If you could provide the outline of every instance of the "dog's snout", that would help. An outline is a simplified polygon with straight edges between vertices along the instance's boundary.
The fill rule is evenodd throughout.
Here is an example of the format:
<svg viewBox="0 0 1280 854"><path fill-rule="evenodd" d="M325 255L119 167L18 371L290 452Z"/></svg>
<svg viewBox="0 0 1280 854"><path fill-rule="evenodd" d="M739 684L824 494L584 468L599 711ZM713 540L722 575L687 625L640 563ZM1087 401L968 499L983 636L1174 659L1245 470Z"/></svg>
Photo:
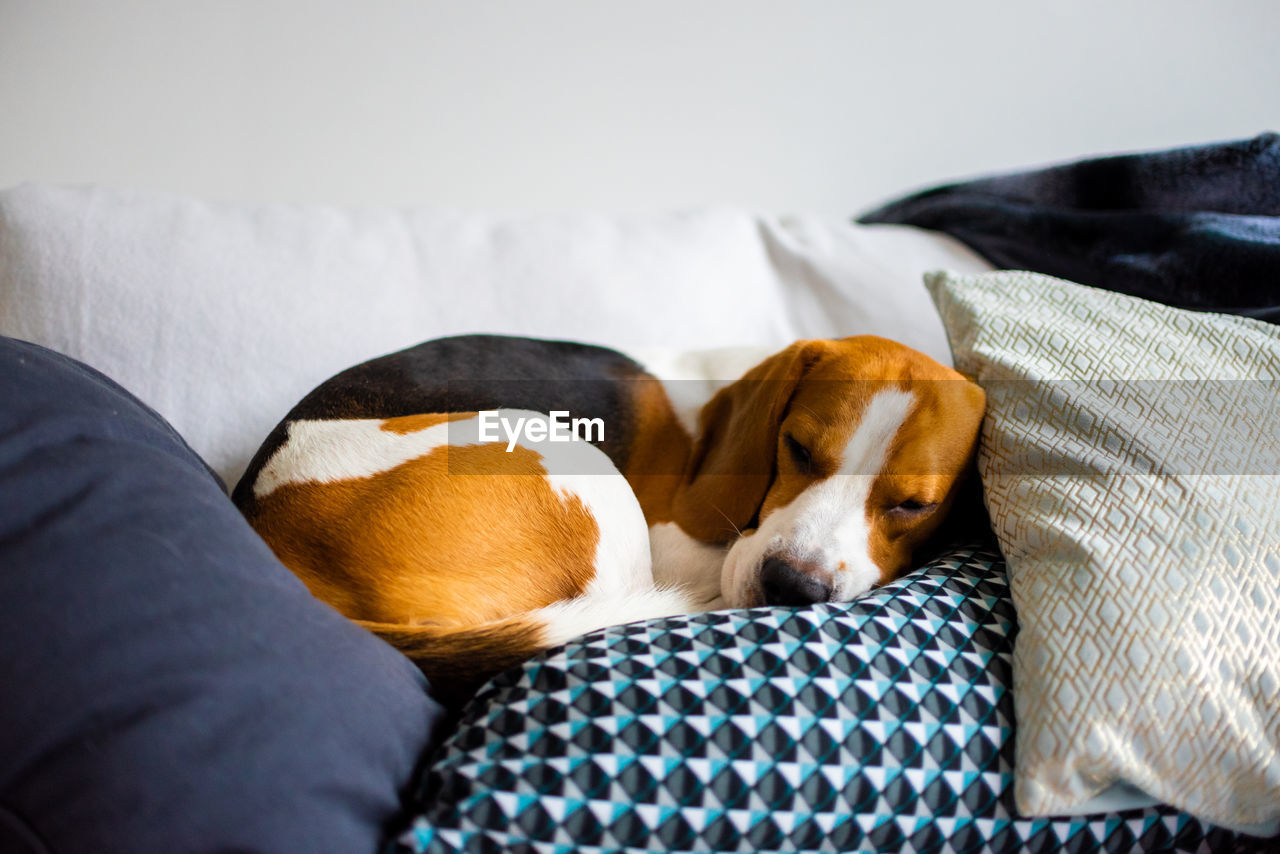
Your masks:
<svg viewBox="0 0 1280 854"><path fill-rule="evenodd" d="M828 601L832 592L832 586L820 569L795 564L781 557L769 557L762 564L760 581L765 603L771 605L798 606Z"/></svg>

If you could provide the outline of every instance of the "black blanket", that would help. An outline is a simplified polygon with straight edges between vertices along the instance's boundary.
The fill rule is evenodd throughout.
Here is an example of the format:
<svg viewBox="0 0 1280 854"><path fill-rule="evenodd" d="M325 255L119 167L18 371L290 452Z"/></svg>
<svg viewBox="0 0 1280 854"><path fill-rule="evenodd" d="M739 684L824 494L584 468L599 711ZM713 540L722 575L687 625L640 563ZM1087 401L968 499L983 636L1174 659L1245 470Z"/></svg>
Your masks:
<svg viewBox="0 0 1280 854"><path fill-rule="evenodd" d="M914 194L861 216L859 222L908 224L951 234L1000 268L1031 270L1184 308L1245 315L1280 324L1280 134L1267 133L1248 140L1087 160L1060 166L957 183Z"/></svg>

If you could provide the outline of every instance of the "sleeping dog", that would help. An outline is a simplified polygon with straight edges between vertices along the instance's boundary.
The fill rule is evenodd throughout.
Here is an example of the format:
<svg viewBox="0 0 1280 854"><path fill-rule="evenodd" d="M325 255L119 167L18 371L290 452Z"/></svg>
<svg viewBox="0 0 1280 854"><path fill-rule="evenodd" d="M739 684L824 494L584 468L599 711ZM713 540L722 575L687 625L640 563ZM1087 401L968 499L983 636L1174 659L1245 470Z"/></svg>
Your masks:
<svg viewBox="0 0 1280 854"><path fill-rule="evenodd" d="M314 594L408 654L446 696L461 697L493 673L596 627L715 608L847 601L900 574L951 509L973 457L985 402L983 390L952 370L903 345L873 336L796 342L698 400L689 400L692 383L665 382L617 351L575 343L476 335L434 340L351 368L316 387L273 429L232 494L254 528Z"/></svg>

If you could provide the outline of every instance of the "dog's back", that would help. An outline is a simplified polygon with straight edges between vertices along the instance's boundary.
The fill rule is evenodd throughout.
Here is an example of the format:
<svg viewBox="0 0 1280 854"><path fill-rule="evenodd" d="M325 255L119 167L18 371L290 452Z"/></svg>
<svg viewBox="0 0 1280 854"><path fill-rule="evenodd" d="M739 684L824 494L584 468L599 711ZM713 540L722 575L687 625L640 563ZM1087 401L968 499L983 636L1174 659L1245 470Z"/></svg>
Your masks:
<svg viewBox="0 0 1280 854"><path fill-rule="evenodd" d="M590 630L631 620L688 612L692 606L682 591L654 589L647 526L635 495L608 454L584 439L534 444L525 439L486 440L478 406L492 405L499 422L549 425L545 411L557 405L616 424L626 419L619 379L642 374L638 365L613 351L567 343L472 336L426 343L343 372L317 388L292 410L265 442L232 495L250 523L318 598L380 635L415 661L448 700L460 700L491 674ZM497 408L521 401L537 401L538 412ZM626 445L616 441L611 450L624 457Z"/></svg>
<svg viewBox="0 0 1280 854"><path fill-rule="evenodd" d="M384 419L433 413L471 412L504 408L548 412L560 409L581 417L601 418L612 427L598 444L620 470L626 466L628 451L626 436L634 407L628 391L647 375L639 364L614 350L586 344L494 335L465 335L432 340L356 365L323 382L296 404L266 438L231 495L242 510L253 505L252 488L261 470L285 440L292 422L347 419Z"/></svg>

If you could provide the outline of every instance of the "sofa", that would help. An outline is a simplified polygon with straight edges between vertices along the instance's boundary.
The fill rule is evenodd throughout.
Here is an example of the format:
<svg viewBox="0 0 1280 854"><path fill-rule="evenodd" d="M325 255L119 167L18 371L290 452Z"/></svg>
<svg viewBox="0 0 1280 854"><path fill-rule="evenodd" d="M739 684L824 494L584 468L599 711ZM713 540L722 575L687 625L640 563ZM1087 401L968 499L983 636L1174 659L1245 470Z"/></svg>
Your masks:
<svg viewBox="0 0 1280 854"><path fill-rule="evenodd" d="M0 851L124 851L1266 851L1280 846L1280 563L1272 445L1280 346L1257 285L1211 305L1139 292L1111 274L1122 255L1135 267L1122 207L1074 209L1074 232L1109 216L1106 250L1070 272L1044 268L1063 231L1007 226L1062 211L1071 176L1039 174L1040 197L1008 184L882 208L863 223L727 209L651 215L526 215L218 203L104 187L21 186L0 192L0 682ZM457 715L447 715L407 659L310 596L238 516L225 494L274 423L308 390L343 367L429 338L466 331L554 337L690 358L717 348L869 333L901 340L979 379L991 399L979 462L990 524L974 524L933 545L912 572L852 603L733 610L622 625L587 635L493 678ZM1221 210L1248 222L1251 252L1269 248L1279 214ZM1199 253L1192 227L1147 251ZM1015 265L990 246L1029 248ZM1132 216L1170 216L1143 198Z"/></svg>

